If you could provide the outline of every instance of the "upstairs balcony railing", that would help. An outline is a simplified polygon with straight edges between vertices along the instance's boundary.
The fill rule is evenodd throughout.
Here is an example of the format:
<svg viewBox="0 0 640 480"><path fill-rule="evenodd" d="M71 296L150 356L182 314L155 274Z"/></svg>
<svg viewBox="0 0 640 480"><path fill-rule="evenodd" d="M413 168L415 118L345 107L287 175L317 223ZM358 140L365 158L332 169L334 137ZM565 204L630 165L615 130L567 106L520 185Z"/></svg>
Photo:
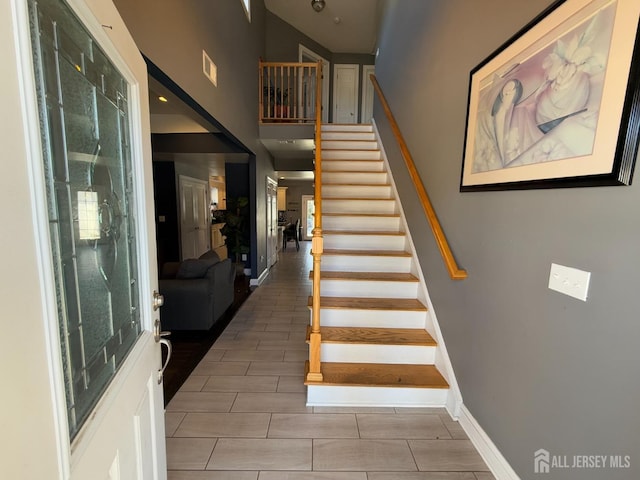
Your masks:
<svg viewBox="0 0 640 480"><path fill-rule="evenodd" d="M260 90L259 117L261 123L316 123L317 97L322 91L317 88L321 83L321 77L318 63L290 63L260 62L259 66L260 74Z"/></svg>

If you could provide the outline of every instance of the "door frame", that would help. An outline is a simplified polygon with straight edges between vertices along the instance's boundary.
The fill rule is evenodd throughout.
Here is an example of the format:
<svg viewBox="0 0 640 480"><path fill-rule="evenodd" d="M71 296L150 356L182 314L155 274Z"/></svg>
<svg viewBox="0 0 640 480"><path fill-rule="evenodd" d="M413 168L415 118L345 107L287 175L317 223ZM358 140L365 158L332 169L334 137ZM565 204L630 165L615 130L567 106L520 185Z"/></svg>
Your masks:
<svg viewBox="0 0 640 480"><path fill-rule="evenodd" d="M149 361L152 354L156 369L160 367L160 345L156 343L152 332L154 316L151 299L152 291L158 288L156 263L155 224L153 209L153 188L146 64L132 40L122 19L111 1L91 0L65 0L130 86L130 127L135 209L137 217L135 234L139 240L137 250L139 305L142 331L131 350L72 442L70 438L67 419L64 380L58 325L58 316L54 270L51 258L51 242L49 231L45 181L35 78L32 63L28 5L24 0L10 0L11 5L16 66L24 135L24 149L29 177L30 204L24 208L32 217L34 250L38 264L39 285L33 287L41 307L41 318L47 361L47 370L51 421L55 432L55 446L46 445L56 450L58 478L70 478L78 464L83 468L82 459L91 441L117 429L105 427L108 411L122 403L118 393L131 381L130 374L139 361ZM150 400L157 408L153 408L150 425L153 435L149 449L153 459L153 479L166 479L166 459L164 433L164 410L162 398L162 387L155 382L148 382L144 387ZM45 412L33 412L42 417Z"/></svg>
<svg viewBox="0 0 640 480"><path fill-rule="evenodd" d="M329 107L330 79L330 62L320 55L301 44L299 44L298 53L298 61L303 63L302 57L305 56L312 58L317 62L319 61L323 63L322 92L322 123L328 123Z"/></svg>
<svg viewBox="0 0 640 480"><path fill-rule="evenodd" d="M340 70L345 69L350 69L355 70L354 81L354 86L353 111L353 123L358 124L359 79L359 64L334 64L333 73L333 102L332 100L333 107L332 114L333 122L336 123L337 116L338 102L337 88L338 86L338 75Z"/></svg>

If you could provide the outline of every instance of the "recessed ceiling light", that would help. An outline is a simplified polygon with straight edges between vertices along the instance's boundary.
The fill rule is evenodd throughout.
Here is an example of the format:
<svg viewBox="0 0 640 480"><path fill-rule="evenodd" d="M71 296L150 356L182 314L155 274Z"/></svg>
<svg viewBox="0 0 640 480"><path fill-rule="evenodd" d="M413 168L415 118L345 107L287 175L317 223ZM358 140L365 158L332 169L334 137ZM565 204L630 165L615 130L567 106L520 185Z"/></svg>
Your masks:
<svg viewBox="0 0 640 480"><path fill-rule="evenodd" d="M166 97L162 96L158 96L158 100L165 103L169 101L168 100Z"/></svg>

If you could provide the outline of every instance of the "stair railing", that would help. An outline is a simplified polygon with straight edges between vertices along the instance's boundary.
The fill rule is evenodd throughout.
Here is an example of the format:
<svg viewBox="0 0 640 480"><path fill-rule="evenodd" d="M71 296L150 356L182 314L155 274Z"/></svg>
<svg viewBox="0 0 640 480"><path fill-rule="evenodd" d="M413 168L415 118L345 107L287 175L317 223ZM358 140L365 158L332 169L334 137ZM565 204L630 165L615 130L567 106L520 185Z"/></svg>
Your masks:
<svg viewBox="0 0 640 480"><path fill-rule="evenodd" d="M320 354L321 346L320 319L320 282L321 258L323 251L322 216L322 142L321 134L322 130L322 63L318 61L316 71L315 118L315 168L314 191L314 225L312 241L313 270L312 291L312 321L309 342L309 368L305 380L309 382L321 382L323 379Z"/></svg>
<svg viewBox="0 0 640 480"><path fill-rule="evenodd" d="M398 143L400 150L424 211L429 223L449 275L452 280L462 280L467 278L467 272L459 268L449 246L449 245L430 200L402 134L379 84L374 74L370 74L370 78L390 125L395 138Z"/></svg>
<svg viewBox="0 0 640 480"><path fill-rule="evenodd" d="M318 77L318 63L295 63L267 62L259 61L259 122L264 123L311 123L316 121L317 97L319 90L316 85L321 83L321 77Z"/></svg>

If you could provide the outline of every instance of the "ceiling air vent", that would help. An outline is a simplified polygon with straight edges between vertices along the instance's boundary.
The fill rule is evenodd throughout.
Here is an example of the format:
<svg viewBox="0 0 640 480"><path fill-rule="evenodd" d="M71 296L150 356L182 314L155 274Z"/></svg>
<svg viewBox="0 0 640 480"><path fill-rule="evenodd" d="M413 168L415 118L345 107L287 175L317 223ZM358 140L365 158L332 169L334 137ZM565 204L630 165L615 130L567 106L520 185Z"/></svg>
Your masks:
<svg viewBox="0 0 640 480"><path fill-rule="evenodd" d="M204 49L203 51L203 71L205 75L213 84L213 85L217 87L217 68Z"/></svg>

